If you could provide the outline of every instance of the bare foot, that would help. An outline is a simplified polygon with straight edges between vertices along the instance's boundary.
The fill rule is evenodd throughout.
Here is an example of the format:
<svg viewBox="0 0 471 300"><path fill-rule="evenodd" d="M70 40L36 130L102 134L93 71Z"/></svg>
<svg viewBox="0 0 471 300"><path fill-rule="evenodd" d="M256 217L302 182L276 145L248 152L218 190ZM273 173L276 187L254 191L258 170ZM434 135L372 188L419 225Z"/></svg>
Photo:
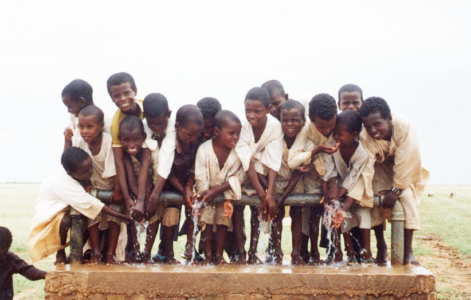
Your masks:
<svg viewBox="0 0 471 300"><path fill-rule="evenodd" d="M66 258L65 251L63 250L58 250L56 256L56 262L55 260L54 265L65 265L66 263Z"/></svg>
<svg viewBox="0 0 471 300"><path fill-rule="evenodd" d="M101 254L92 254L91 258L90 256L89 264L95 265L97 264L101 264L102 260L101 262Z"/></svg>
<svg viewBox="0 0 471 300"><path fill-rule="evenodd" d="M165 263L168 264L181 264L180 261L177 260L173 257L166 257L165 259Z"/></svg>
<svg viewBox="0 0 471 300"><path fill-rule="evenodd" d="M247 262L249 264L262 264L263 262L254 254L249 254Z"/></svg>
<svg viewBox="0 0 471 300"><path fill-rule="evenodd" d="M218 265L228 265L228 264L223 257L224 256L217 256L215 260L215 264Z"/></svg>
<svg viewBox="0 0 471 300"><path fill-rule="evenodd" d="M409 254L404 254L404 265L407 265L420 266L420 262L416 259L412 253L407 253Z"/></svg>
<svg viewBox="0 0 471 300"><path fill-rule="evenodd" d="M311 255L309 260L308 265L312 266L316 266L322 264L323 262L320 258L320 256L318 252L317 254Z"/></svg>
<svg viewBox="0 0 471 300"><path fill-rule="evenodd" d="M115 260L115 256L111 254L107 254L106 257L106 265L115 265L119 263Z"/></svg>
<svg viewBox="0 0 471 300"><path fill-rule="evenodd" d="M234 264L239 265L243 265L247 264L247 262L245 258L245 255L238 254L240 255L237 255L233 262Z"/></svg>
<svg viewBox="0 0 471 300"><path fill-rule="evenodd" d="M303 258L299 255L296 255L292 256L291 264L294 265L306 265L306 263Z"/></svg>
<svg viewBox="0 0 471 300"><path fill-rule="evenodd" d="M279 255L275 255L273 258L273 259L272 263L276 265L282 265L283 261L283 257Z"/></svg>
<svg viewBox="0 0 471 300"><path fill-rule="evenodd" d="M387 252L387 248L386 248L380 247L382 248L378 248L378 251L377 256L375 260L375 263L379 265L383 265L387 263L387 257L388 253Z"/></svg>
<svg viewBox="0 0 471 300"><path fill-rule="evenodd" d="M205 258L201 263L201 265L211 265L212 263L212 257L210 256L206 256Z"/></svg>

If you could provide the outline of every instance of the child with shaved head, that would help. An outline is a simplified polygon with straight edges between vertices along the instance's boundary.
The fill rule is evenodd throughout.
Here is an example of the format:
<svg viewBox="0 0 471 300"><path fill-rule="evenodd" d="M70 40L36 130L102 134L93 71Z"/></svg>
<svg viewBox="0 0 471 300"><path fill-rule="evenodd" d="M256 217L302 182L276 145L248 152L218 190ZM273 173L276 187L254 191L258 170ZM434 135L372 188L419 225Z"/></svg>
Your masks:
<svg viewBox="0 0 471 300"><path fill-rule="evenodd" d="M268 91L270 98L270 114L279 120L280 120L280 111L281 105L285 102L289 100L288 94L284 91L283 85L277 80L270 80L266 82L260 86Z"/></svg>

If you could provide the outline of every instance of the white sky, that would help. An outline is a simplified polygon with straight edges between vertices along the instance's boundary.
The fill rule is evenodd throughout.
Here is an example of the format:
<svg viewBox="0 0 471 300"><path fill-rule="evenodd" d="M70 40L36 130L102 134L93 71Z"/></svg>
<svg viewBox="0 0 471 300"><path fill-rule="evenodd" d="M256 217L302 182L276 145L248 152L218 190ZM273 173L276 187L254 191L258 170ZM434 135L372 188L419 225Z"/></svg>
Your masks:
<svg viewBox="0 0 471 300"><path fill-rule="evenodd" d="M2 108L0 112L0 182L40 182L59 164L63 143L63 131L68 122L68 114L60 96L63 87L75 78L85 79L93 86L95 103L111 115L115 110L106 90L106 81L111 74L122 71L128 72L135 77L140 99L152 92L164 93L175 112L182 104L193 103L206 96L218 97L225 109L232 110L242 117L244 96L249 89L271 79L280 79L289 95L300 100L306 100L318 93L325 92L337 97L337 90L345 83L355 83L362 87L365 97L380 96L386 99L394 112L407 116L418 127L424 164L432 173L430 184L471 184L469 151L471 146L469 138L471 98L471 3L465 1L240 1L3 1L0 5L0 80Z"/></svg>

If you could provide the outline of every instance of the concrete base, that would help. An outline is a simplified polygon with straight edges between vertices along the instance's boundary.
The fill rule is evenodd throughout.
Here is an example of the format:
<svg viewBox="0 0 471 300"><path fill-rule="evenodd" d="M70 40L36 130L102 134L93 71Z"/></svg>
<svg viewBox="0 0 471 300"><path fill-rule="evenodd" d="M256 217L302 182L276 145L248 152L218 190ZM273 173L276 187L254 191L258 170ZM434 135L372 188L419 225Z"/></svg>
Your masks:
<svg viewBox="0 0 471 300"><path fill-rule="evenodd" d="M335 267L293 267L289 265L277 266L227 266L211 267L158 265L152 266L99 266L75 265L58 267L53 271L48 272L45 287L47 299L155 299L159 298L172 299L435 299L435 279L432 273L423 267L394 267L362 266L349 267L345 266Z"/></svg>

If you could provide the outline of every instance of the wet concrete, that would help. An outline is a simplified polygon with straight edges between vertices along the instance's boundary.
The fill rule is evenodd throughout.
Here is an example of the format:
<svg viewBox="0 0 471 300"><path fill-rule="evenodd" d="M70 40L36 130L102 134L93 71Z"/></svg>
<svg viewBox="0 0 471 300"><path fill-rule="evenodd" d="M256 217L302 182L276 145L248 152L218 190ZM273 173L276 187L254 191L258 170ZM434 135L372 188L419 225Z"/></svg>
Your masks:
<svg viewBox="0 0 471 300"><path fill-rule="evenodd" d="M316 267L302 266L293 267L289 265L277 266L223 266L213 267L157 265L149 266L132 266L128 265L106 266L73 265L57 267L55 270L48 272L45 285L46 299L150 299L163 298L188 299L347 299L435 299L435 280L433 274L425 268L404 266L395 267L359 266Z"/></svg>

